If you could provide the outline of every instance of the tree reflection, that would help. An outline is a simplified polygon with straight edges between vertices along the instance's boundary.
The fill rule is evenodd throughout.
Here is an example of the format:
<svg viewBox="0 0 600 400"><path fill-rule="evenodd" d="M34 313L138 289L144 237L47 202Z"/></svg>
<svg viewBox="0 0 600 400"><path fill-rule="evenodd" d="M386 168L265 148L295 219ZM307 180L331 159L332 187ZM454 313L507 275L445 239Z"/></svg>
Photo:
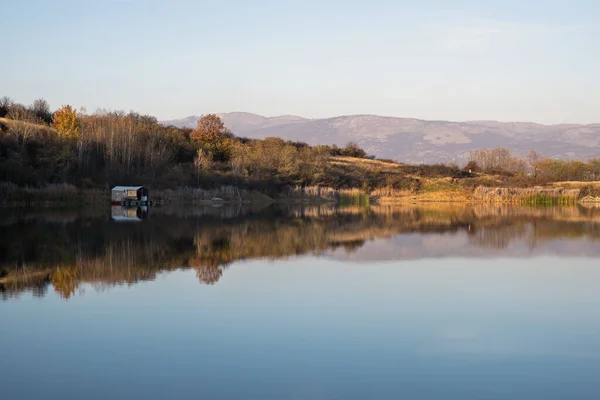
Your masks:
<svg viewBox="0 0 600 400"><path fill-rule="evenodd" d="M515 244L525 249L534 249L552 240L573 241L582 238L593 240L600 238L600 209L576 207L541 209L478 205L474 206L427 206L352 208L319 207L298 209L293 207L225 212L195 210L182 215L156 209L150 219L136 224L113 224L103 216L70 216L62 221L59 215L0 218L0 271L0 291L4 299L28 290L38 296L44 296L50 283L58 295L65 299L71 298L83 283L99 288L133 284L140 281L154 280L157 274L178 269L193 269L200 283L212 285L221 279L227 266L238 260L262 258L275 260L303 254L344 254L357 253L366 254L372 240L379 238L401 238L409 234L432 236L444 234L444 238L466 238L466 246L463 250L438 240L429 241L427 247L421 242L394 240L388 244L397 250L389 259L451 255L498 254L512 255ZM600 258L600 248L592 246L579 250ZM377 247L374 251L377 257L383 248Z"/></svg>
<svg viewBox="0 0 600 400"><path fill-rule="evenodd" d="M196 272L196 275L199 281L203 284L212 285L218 282L221 277L223 273L221 267L212 265L197 265L193 267Z"/></svg>
<svg viewBox="0 0 600 400"><path fill-rule="evenodd" d="M52 274L51 282L57 294L63 298L68 300L74 293L79 284L77 274L78 276L78 268L75 266L59 266Z"/></svg>
<svg viewBox="0 0 600 400"><path fill-rule="evenodd" d="M517 223L518 224L496 225L477 227L471 227L471 231L469 233L471 241L478 246L496 249L506 249L511 242L522 239L527 233L528 228L525 224Z"/></svg>

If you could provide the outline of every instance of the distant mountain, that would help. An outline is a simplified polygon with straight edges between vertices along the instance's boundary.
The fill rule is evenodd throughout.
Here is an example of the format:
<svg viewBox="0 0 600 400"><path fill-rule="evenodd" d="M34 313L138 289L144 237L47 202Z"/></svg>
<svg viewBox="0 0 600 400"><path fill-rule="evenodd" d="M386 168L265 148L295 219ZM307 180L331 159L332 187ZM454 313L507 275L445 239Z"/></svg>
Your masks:
<svg viewBox="0 0 600 400"><path fill-rule="evenodd" d="M179 119L164 121L160 121L160 124L167 126L171 125L174 126L181 128L195 128L197 125L197 121L199 120L200 116L190 116L188 117Z"/></svg>
<svg viewBox="0 0 600 400"><path fill-rule="evenodd" d="M233 112L231 113L222 113L218 114L222 119L228 128L233 131L245 131L263 127L272 127L295 122L308 121L307 119L296 116L288 116L266 117L255 114L242 112ZM160 122L165 125L171 125L183 128L195 128L200 117L201 116L190 116L185 118Z"/></svg>
<svg viewBox="0 0 600 400"><path fill-rule="evenodd" d="M433 121L370 115L354 115L320 119L308 119L296 116L264 117L256 114L236 112L219 114L228 128L239 137L260 138L275 136L311 144L336 144L342 146L351 141L356 142L371 154L381 158L389 158L408 163L463 162L467 157L470 150L482 148L506 147L516 154L524 156L531 148L548 157L587 159L600 156L600 124L580 125L576 124L546 125L523 122L470 121L465 122ZM191 116L183 119L162 122L163 124L194 128L199 117Z"/></svg>

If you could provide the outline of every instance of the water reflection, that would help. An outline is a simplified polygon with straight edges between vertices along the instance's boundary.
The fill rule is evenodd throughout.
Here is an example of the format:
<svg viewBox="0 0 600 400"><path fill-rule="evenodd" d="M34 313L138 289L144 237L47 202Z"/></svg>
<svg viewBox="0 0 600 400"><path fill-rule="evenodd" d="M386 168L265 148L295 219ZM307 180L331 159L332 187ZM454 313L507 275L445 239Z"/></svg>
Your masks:
<svg viewBox="0 0 600 400"><path fill-rule="evenodd" d="M148 206L140 207L125 207L118 205L116 206L112 205L111 208L111 216L112 220L119 222L138 222L148 217Z"/></svg>
<svg viewBox="0 0 600 400"><path fill-rule="evenodd" d="M0 226L0 290L4 299L28 290L37 296L44 296L51 287L66 300L74 295L82 283L88 283L100 290L116 285L130 285L140 281L153 280L159 272L193 268L200 283L213 284L224 278L224 268L238 260L262 258L277 259L307 254L346 260L379 261L443 257L527 257L543 255L600 257L600 208L586 207L543 208L435 205L431 206L376 206L368 208L302 207L285 206L258 208L249 207L155 208L149 214L147 209L124 209L112 207L109 219L105 210L85 210L81 212L9 214L2 216ZM136 221L133 225L121 222Z"/></svg>

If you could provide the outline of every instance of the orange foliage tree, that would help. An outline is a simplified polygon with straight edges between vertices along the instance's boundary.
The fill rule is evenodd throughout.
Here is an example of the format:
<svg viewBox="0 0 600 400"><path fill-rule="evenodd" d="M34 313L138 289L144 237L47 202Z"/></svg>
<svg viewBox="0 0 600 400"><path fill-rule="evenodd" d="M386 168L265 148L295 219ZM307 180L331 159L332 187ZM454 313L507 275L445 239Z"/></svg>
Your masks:
<svg viewBox="0 0 600 400"><path fill-rule="evenodd" d="M69 105L67 105L62 107L54 113L53 120L53 126L56 130L62 137L69 138L78 139L79 135L79 119L78 121L76 110Z"/></svg>
<svg viewBox="0 0 600 400"><path fill-rule="evenodd" d="M201 142L215 142L227 138L232 135L225 127L223 122L219 116L215 114L208 114L201 117L198 122L196 129L191 134L192 139Z"/></svg>
<svg viewBox="0 0 600 400"><path fill-rule="evenodd" d="M228 161L231 155L232 140L233 136L231 132L225 127L223 122L219 116L215 114L208 114L201 117L198 122L197 128L191 133L190 137L202 148L210 152L214 160L221 161Z"/></svg>

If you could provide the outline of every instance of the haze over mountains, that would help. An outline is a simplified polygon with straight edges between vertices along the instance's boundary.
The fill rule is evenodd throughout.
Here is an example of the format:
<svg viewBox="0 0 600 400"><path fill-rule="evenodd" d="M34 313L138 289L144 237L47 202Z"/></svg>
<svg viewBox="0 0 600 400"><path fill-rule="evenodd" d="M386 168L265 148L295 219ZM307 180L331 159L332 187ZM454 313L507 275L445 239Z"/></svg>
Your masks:
<svg viewBox="0 0 600 400"><path fill-rule="evenodd" d="M520 156L532 149L547 157L587 159L600 156L600 124L581 125L577 124L546 125L524 122L469 121L464 122L434 121L371 115L352 115L321 119L308 119L296 116L266 117L249 113L236 112L219 114L227 127L237 136L260 139L271 136L314 144L335 144L342 146L351 141L356 142L370 154L407 163L465 162L471 149L505 147ZM195 128L199 117L191 116L183 119L160 122L166 125Z"/></svg>

